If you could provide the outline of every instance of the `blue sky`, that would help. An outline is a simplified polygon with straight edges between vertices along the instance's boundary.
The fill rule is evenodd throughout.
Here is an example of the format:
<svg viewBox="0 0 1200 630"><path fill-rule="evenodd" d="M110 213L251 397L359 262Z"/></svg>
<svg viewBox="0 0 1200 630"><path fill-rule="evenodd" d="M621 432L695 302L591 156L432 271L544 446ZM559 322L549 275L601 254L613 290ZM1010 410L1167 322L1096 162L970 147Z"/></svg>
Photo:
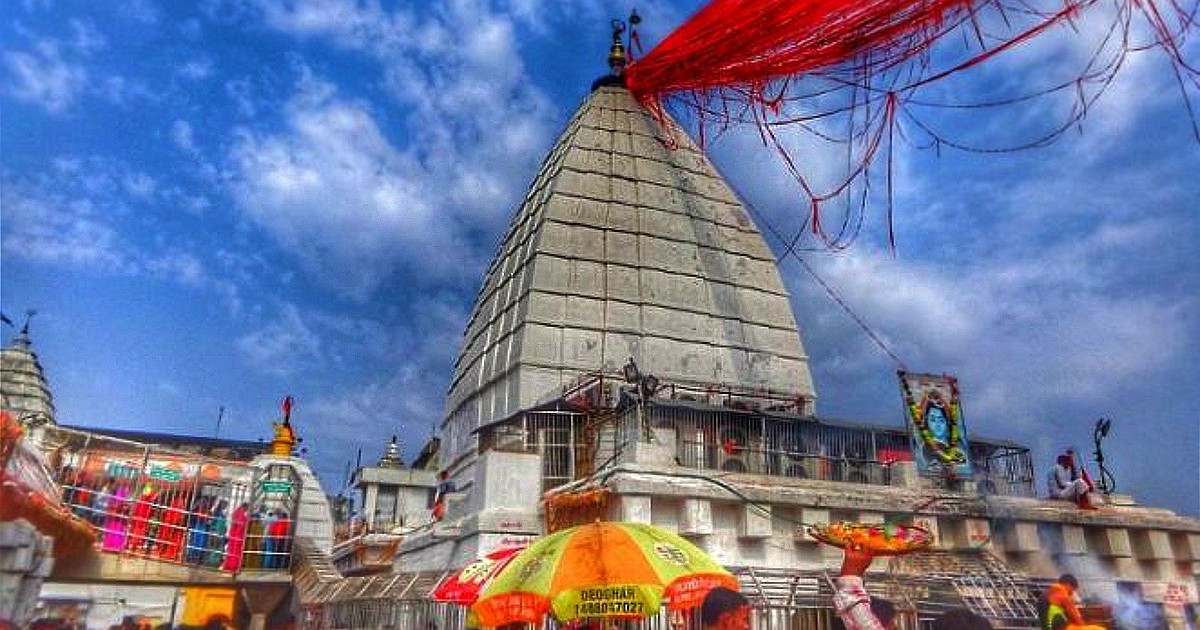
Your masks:
<svg viewBox="0 0 1200 630"><path fill-rule="evenodd" d="M61 423L211 434L223 405L222 437L265 437L283 394L296 396L295 418L322 481L336 490L357 447L372 461L395 432L411 458L439 422L444 392L480 277L538 164L603 67L610 18L628 14L629 3L598 0L412 3L242 1L81 3L7 2L0 30L0 299L13 319L34 308L33 340L54 389ZM1101 415L1116 420L1106 454L1121 488L1145 501L1194 515L1200 512L1200 278L1200 150L1170 67L1156 50L1130 56L1117 81L1078 126L1049 148L991 155L896 146L896 252L889 252L879 205L872 206L862 238L847 252L812 251L805 257L912 369L958 375L971 431L1032 445L1042 469L1064 445L1090 450L1090 425ZM902 422L895 366L792 260L782 268L812 362L821 414L897 426ZM801 199L773 153L762 148L753 130L736 130L708 145L713 159L767 223L785 232L800 226ZM943 96L1034 89L1085 55L1096 33L1085 22L1055 31L945 85ZM957 137L1005 145L1071 106L1068 94L1009 110L919 113ZM697 5L638 2L646 42L657 41ZM818 179L841 158L796 136L792 150ZM1200 57L1194 40L1183 48L1188 59Z"/></svg>

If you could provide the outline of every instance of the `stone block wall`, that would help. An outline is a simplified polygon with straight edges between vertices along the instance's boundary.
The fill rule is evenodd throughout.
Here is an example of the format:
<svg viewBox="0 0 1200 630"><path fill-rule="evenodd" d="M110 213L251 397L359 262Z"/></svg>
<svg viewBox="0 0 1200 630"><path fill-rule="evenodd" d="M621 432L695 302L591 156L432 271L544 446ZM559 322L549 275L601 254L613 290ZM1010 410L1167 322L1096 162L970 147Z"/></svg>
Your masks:
<svg viewBox="0 0 1200 630"><path fill-rule="evenodd" d="M35 606L44 579L48 577L53 566L52 549L52 540L42 535L25 520L0 522L0 619L11 621L21 628L28 620Z"/></svg>

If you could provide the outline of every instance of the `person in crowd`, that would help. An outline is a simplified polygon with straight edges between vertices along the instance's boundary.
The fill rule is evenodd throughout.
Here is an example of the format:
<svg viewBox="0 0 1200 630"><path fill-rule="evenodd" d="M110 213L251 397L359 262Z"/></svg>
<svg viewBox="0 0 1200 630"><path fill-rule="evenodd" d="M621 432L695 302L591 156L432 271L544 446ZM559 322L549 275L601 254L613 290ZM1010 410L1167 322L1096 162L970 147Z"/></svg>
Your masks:
<svg viewBox="0 0 1200 630"><path fill-rule="evenodd" d="M700 614L703 630L750 630L750 608L748 600L741 594L736 591L723 587L718 587L711 590L705 597L700 608Z"/></svg>
<svg viewBox="0 0 1200 630"><path fill-rule="evenodd" d="M267 559L270 563L268 568L284 568L288 565L287 556L290 551L288 542L291 526L291 521L287 512L283 509L275 510L274 517L267 526L266 533Z"/></svg>
<svg viewBox="0 0 1200 630"><path fill-rule="evenodd" d="M441 521L445 514L447 495L457 490L455 483L449 479L449 475L447 470L443 470L438 473L438 481L435 489L435 493L431 516L434 521Z"/></svg>
<svg viewBox="0 0 1200 630"><path fill-rule="evenodd" d="M842 566L838 577L835 582L835 591L833 602L835 611L847 630L895 630L896 612L894 605L888 600L881 598L870 598L864 589L862 576L875 558L871 553L858 547L848 546L844 549Z"/></svg>
<svg viewBox="0 0 1200 630"><path fill-rule="evenodd" d="M1062 574L1057 581L1049 586L1045 594L1045 599L1047 607L1044 616L1046 628L1050 628L1060 619L1064 619L1068 622L1064 627L1068 630L1104 630L1103 626L1087 624L1080 613L1077 602L1078 580L1071 574Z"/></svg>
<svg viewBox="0 0 1200 630"><path fill-rule="evenodd" d="M98 482L93 493L90 509L91 520L94 525L99 528L104 528L107 520L108 508L112 495L115 491L114 480L110 477L106 477L102 481Z"/></svg>
<svg viewBox="0 0 1200 630"><path fill-rule="evenodd" d="M91 521L91 492L88 487L88 477L86 472L81 470L74 470L70 478L70 486L65 486L66 502L73 513L83 519Z"/></svg>
<svg viewBox="0 0 1200 630"><path fill-rule="evenodd" d="M992 630L992 625L987 619L966 608L955 608L942 613L933 623L930 630Z"/></svg>
<svg viewBox="0 0 1200 630"><path fill-rule="evenodd" d="M230 620L226 615L220 614L213 614L207 618L203 627L203 630L227 630L233 627Z"/></svg>
<svg viewBox="0 0 1200 630"><path fill-rule="evenodd" d="M1047 478L1049 496L1053 499L1071 501L1075 502L1078 508L1086 510L1097 509L1093 503L1092 496L1093 489L1089 481L1077 473L1073 452L1068 450L1057 457L1055 466L1050 471Z"/></svg>
<svg viewBox="0 0 1200 630"><path fill-rule="evenodd" d="M251 515L248 523L244 564L247 569L263 569L263 553L264 543L263 538L265 530L262 509L257 507Z"/></svg>
<svg viewBox="0 0 1200 630"><path fill-rule="evenodd" d="M128 502L130 494L130 486L123 480L117 480L108 485L111 493L106 495L105 505L104 536L102 547L103 551L118 552L124 550L126 543L126 536L128 521Z"/></svg>
<svg viewBox="0 0 1200 630"><path fill-rule="evenodd" d="M186 506L183 492L174 492L167 507L163 512L160 555L165 560L178 561L180 557L186 530L185 524Z"/></svg>
<svg viewBox="0 0 1200 630"><path fill-rule="evenodd" d="M194 508L190 517L186 555L186 561L190 564L199 564L203 562L208 540L208 532L211 522L211 497L202 496Z"/></svg>
<svg viewBox="0 0 1200 630"><path fill-rule="evenodd" d="M108 498L106 487L109 479L97 476L89 478L86 487L86 494L77 495L81 501L86 500L82 505L86 506L86 519L95 527L102 529L105 521Z"/></svg>
<svg viewBox="0 0 1200 630"><path fill-rule="evenodd" d="M244 549L249 517L248 503L243 502L231 513L228 540L223 561L221 567L224 571L235 572L240 570L242 562L242 554Z"/></svg>
<svg viewBox="0 0 1200 630"><path fill-rule="evenodd" d="M213 567L219 567L223 561L223 555L227 537L228 521L227 512L227 504L226 500L220 500L213 509L209 536L204 564Z"/></svg>
<svg viewBox="0 0 1200 630"><path fill-rule="evenodd" d="M141 554L145 553L150 542L149 535L149 526L152 510L152 506L155 500L153 487L150 483L140 484L135 484L135 489L128 531L127 548L132 553Z"/></svg>
<svg viewBox="0 0 1200 630"><path fill-rule="evenodd" d="M278 518L278 511L273 509L268 509L264 512L260 546L262 551L261 568L271 569L275 568L275 547L274 542L270 534L273 529L273 525Z"/></svg>
<svg viewBox="0 0 1200 630"><path fill-rule="evenodd" d="M168 507L170 488L166 483L151 482L152 492L150 496L151 511L148 520L146 548L146 553L161 557L163 542L163 537L166 533L166 529L163 525L164 514Z"/></svg>
<svg viewBox="0 0 1200 630"><path fill-rule="evenodd" d="M60 470L58 478L61 486L61 500L64 505L70 506L75 504L74 495L74 491L78 484L78 479L75 469L68 464Z"/></svg>

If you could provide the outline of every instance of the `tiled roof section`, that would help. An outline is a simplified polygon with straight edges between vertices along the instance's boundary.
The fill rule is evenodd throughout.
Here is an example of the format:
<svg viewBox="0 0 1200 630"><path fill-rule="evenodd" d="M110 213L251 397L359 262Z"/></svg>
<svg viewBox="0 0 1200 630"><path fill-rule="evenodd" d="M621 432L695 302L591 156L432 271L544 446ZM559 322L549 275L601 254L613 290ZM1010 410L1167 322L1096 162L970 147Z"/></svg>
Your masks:
<svg viewBox="0 0 1200 630"><path fill-rule="evenodd" d="M768 389L813 398L814 394L808 362L776 261L738 199L705 156L672 122L661 126L620 87L606 87L593 91L542 165L491 264L471 316L448 397L447 413L471 413L480 425L531 405L587 371L617 371L632 356L644 372L674 381Z"/></svg>

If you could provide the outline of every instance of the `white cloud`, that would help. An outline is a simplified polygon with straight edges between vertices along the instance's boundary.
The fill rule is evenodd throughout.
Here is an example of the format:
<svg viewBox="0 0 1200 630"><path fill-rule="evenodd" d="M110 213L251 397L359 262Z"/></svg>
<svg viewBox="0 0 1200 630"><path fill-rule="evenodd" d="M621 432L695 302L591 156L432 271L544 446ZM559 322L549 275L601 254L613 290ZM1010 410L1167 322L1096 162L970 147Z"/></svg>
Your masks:
<svg viewBox="0 0 1200 630"><path fill-rule="evenodd" d="M151 0L130 0L120 4L121 12L124 16L148 26L156 25L161 19L161 9Z"/></svg>
<svg viewBox="0 0 1200 630"><path fill-rule="evenodd" d="M130 230L130 219L144 225L155 220L143 210L161 205L171 207L192 199L175 188L163 189L151 175L108 160L62 158L50 169L37 176L17 177L5 172L0 185L0 205L4 210L4 227L0 240L0 247L6 256L48 265L121 276L165 280L186 286L227 292L226 281L211 275L200 257L187 251L178 241L159 236L148 242L140 242L137 233Z"/></svg>
<svg viewBox="0 0 1200 630"><path fill-rule="evenodd" d="M265 372L278 375L289 375L298 369L298 364L311 360L319 356L321 345L319 337L302 318L298 307L293 304L283 304L276 320L268 322L260 329L242 336L236 342L237 347L255 367Z"/></svg>
<svg viewBox="0 0 1200 630"><path fill-rule="evenodd" d="M8 92L18 100L36 104L55 114L62 113L70 107L87 85L87 72L81 65L70 63L63 59L57 44L49 41L41 41L30 51L14 51L5 53L4 58L10 74Z"/></svg>
<svg viewBox="0 0 1200 630"><path fill-rule="evenodd" d="M177 120L172 124L171 133L172 140L177 147L191 153L196 150L193 127L187 120Z"/></svg>
<svg viewBox="0 0 1200 630"><path fill-rule="evenodd" d="M285 109L286 131L271 135L242 130L230 157L235 177L233 189L242 208L285 247L301 256L310 271L349 295L363 299L397 269L418 270L430 280L462 279L488 253L472 254L463 245L469 234L494 232L510 214L541 151L549 144L553 109L548 100L525 77L512 21L479 3L461 2L389 12L376 5L329 0L298 4L260 3L267 25L302 38L318 38L370 57L380 63L383 83L401 107L391 111L386 129L377 113L362 102L342 96L333 85L302 67L300 87ZM234 96L243 97L245 85Z"/></svg>
<svg viewBox="0 0 1200 630"><path fill-rule="evenodd" d="M185 63L176 70L177 74L186 79L197 81L207 78L212 75L214 65L212 61L208 59L194 59Z"/></svg>
<svg viewBox="0 0 1200 630"><path fill-rule="evenodd" d="M225 82L225 92L235 104L240 115L247 118L252 117L258 112L261 106L257 97L256 98L254 87L249 79L238 79Z"/></svg>
<svg viewBox="0 0 1200 630"><path fill-rule="evenodd" d="M73 19L69 21L73 36L70 44L80 53L85 56L104 49L107 45L107 40L90 21L85 21L77 19Z"/></svg>
<svg viewBox="0 0 1200 630"><path fill-rule="evenodd" d="M1059 191L1055 180L1069 179L1052 168L1022 184L989 192L993 197L987 214L1005 218L1004 229L987 231L977 244L957 227L971 224L981 213L965 216L926 214L924 234L905 236L926 244L950 237L959 247L953 260L913 255L895 258L861 244L847 253L809 255L817 270L912 370L956 372L972 384L970 405L974 416L986 419L991 435L1013 432L995 430L1001 419L1015 423L1021 433L1036 428L1028 423L1044 421L1044 410L1056 405L1105 409L1130 384L1161 378L1184 360L1185 340L1194 334L1200 299L1156 270L1187 260L1167 202L1147 201L1164 210L1164 216L1143 216L1134 205L1112 210L1087 203L1090 196ZM788 263L799 311L807 321L806 339L838 396L875 378L891 361L814 283ZM1109 186L1128 191L1129 181L1162 176L1153 164L1142 164L1144 170L1087 184L1077 179L1073 182L1101 198ZM1029 189L1040 189L1042 194L1031 200ZM1174 204L1187 194L1174 192Z"/></svg>
<svg viewBox="0 0 1200 630"><path fill-rule="evenodd" d="M147 271L156 277L170 278L186 286L199 287L204 286L209 279L203 263L200 259L190 253L178 252L169 252L147 260L144 264Z"/></svg>
<svg viewBox="0 0 1200 630"><path fill-rule="evenodd" d="M131 262L116 230L104 220L103 214L87 198L73 199L61 194L29 190L12 182L6 182L0 191L4 213L4 229L0 243L7 255L42 263L70 265L114 272L128 271Z"/></svg>
<svg viewBox="0 0 1200 630"><path fill-rule="evenodd" d="M161 100L162 95L153 90L144 82L139 79L131 79L122 75L111 75L95 81L90 90L114 105L127 106L132 104L136 101L155 104Z"/></svg>
<svg viewBox="0 0 1200 630"><path fill-rule="evenodd" d="M245 131L240 135L230 158L239 177L233 192L248 215L286 247L299 253L317 274L338 283L347 294L359 294L372 289L387 276L395 262L413 253L436 255L437 242L452 236L435 214L421 168L411 157L391 145L363 104L338 98L327 83L308 84L287 108L287 134L264 136Z"/></svg>
<svg viewBox="0 0 1200 630"><path fill-rule="evenodd" d="M131 172L124 175L122 183L125 189L131 196L145 200L150 198L155 194L157 187L157 182L149 174L142 172Z"/></svg>
<svg viewBox="0 0 1200 630"><path fill-rule="evenodd" d="M366 462L375 459L391 434L399 434L402 447L410 458L424 443L441 418L445 383L458 347L465 304L450 296L426 298L408 321L389 321L318 314L311 317L312 326L322 337L322 363L329 357L354 357L355 361L382 361L391 367L383 372L375 371L343 388L332 388L305 403L301 430L309 443L319 443L324 457L313 461L324 482L340 483L342 456L352 456L357 447L363 447ZM336 369L350 368L339 362Z"/></svg>

